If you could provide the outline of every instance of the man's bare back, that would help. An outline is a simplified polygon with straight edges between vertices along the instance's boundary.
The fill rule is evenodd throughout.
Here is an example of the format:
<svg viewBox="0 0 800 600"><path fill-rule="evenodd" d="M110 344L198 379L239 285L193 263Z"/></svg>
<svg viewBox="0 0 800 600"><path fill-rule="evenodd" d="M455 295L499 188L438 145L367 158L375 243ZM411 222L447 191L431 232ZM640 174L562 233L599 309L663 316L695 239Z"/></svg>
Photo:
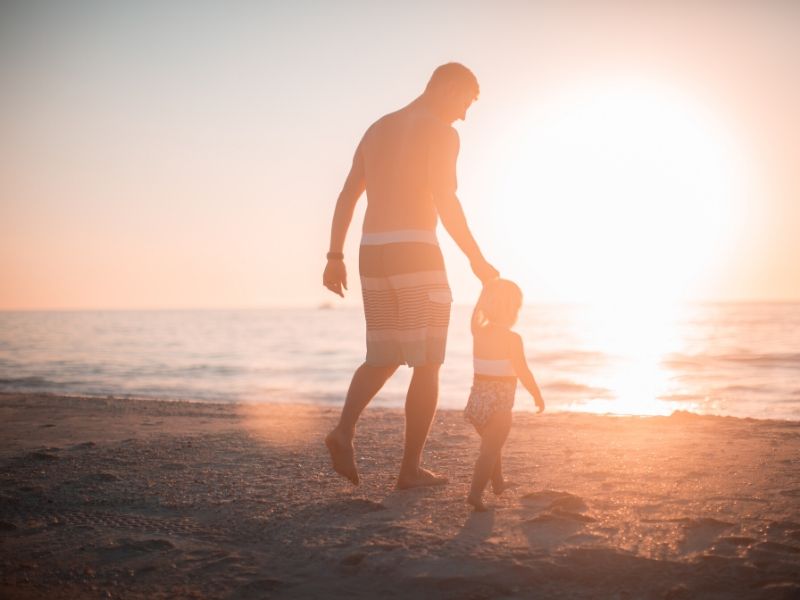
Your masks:
<svg viewBox="0 0 800 600"><path fill-rule="evenodd" d="M366 233L402 230L434 230L439 219L433 195L442 191L456 193L456 164L459 142L455 129L432 113L417 100L402 109L382 117L367 130L357 150L356 161L362 160L368 202L363 228Z"/></svg>

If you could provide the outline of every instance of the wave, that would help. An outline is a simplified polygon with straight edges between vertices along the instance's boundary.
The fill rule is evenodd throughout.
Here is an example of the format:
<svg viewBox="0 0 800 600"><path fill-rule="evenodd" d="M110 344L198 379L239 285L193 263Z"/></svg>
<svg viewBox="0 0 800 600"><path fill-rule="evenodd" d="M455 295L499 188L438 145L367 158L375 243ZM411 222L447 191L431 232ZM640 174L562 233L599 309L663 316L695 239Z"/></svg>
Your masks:
<svg viewBox="0 0 800 600"><path fill-rule="evenodd" d="M661 361L662 366L677 370L686 369L703 369L713 364L726 363L737 365L748 365L756 367L775 367L800 368L800 353L762 353L740 352L738 353L698 354L689 354L675 353L666 355ZM619 357L599 351L564 350L548 352L533 353L531 357L536 364L576 363L594 367L612 363Z"/></svg>
<svg viewBox="0 0 800 600"><path fill-rule="evenodd" d="M599 351L571 350L566 350L562 351L538 352L532 354L532 359L537 363L555 363L568 361L573 362L589 363L594 365L607 363L609 359L609 355L603 352Z"/></svg>
<svg viewBox="0 0 800 600"><path fill-rule="evenodd" d="M591 386L567 380L558 380L546 383L546 389L550 392L580 393L596 397L603 398L611 396L611 391L605 388Z"/></svg>
<svg viewBox="0 0 800 600"><path fill-rule="evenodd" d="M28 387L41 388L62 385L60 382L37 376L26 376L28 377L5 378L0 378L0 386L17 387Z"/></svg>
<svg viewBox="0 0 800 600"><path fill-rule="evenodd" d="M701 402L705 399L705 395L685 393L676 393L672 394L666 394L658 396L657 399L660 401L682 403L680 402L686 403Z"/></svg>
<svg viewBox="0 0 800 600"><path fill-rule="evenodd" d="M695 368L703 368L712 363L730 363L763 367L777 367L800 368L800 353L753 353L743 352L741 353L709 354L671 354L661 361L664 366L676 369Z"/></svg>
<svg viewBox="0 0 800 600"><path fill-rule="evenodd" d="M770 366L781 366L800 367L800 353L768 353L762 354L742 353L740 354L731 354L721 355L717 357L721 360L731 362L755 364Z"/></svg>

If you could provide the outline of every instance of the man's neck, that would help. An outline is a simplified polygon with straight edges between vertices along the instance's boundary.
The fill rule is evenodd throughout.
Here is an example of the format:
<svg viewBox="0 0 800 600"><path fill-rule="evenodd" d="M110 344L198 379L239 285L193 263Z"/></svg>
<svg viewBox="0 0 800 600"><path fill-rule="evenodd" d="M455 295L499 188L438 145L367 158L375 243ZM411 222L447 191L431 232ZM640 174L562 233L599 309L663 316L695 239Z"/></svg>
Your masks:
<svg viewBox="0 0 800 600"><path fill-rule="evenodd" d="M448 124L450 124L447 120L444 113L445 113L444 109L440 102L437 102L437 99L427 94L424 93L417 98L410 104L418 106L425 110L437 118Z"/></svg>

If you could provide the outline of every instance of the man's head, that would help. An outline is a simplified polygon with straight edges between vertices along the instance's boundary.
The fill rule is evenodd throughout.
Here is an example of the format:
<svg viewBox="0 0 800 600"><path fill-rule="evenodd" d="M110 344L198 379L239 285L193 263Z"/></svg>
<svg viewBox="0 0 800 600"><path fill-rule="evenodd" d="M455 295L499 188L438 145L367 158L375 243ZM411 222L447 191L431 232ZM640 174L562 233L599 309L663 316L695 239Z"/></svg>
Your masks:
<svg viewBox="0 0 800 600"><path fill-rule="evenodd" d="M468 68L459 63L448 63L438 67L433 73L426 87L424 94L436 106L437 110L445 120L451 123L458 119L463 120L470 105L477 99L480 90L477 78Z"/></svg>

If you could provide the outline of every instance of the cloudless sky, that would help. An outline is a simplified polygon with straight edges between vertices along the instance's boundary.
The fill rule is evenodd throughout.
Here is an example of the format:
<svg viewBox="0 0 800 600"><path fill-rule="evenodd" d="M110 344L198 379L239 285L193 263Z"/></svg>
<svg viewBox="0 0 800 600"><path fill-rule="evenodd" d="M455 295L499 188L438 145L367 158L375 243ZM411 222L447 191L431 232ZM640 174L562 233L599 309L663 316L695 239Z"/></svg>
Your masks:
<svg viewBox="0 0 800 600"><path fill-rule="evenodd" d="M0 5L0 309L249 307L316 304L337 299L322 288L321 277L334 204L359 138L373 120L414 100L437 65L456 59L473 69L481 83L481 96L460 124L459 194L476 239L502 273L521 281L528 301L585 301L640 289L679 290L681 299L800 299L800 4L789 2L650 3L626 2L19 2ZM441 231L456 301L471 302L478 289L465 260ZM357 275L358 211L345 248L352 286L347 302L359 302Z"/></svg>

